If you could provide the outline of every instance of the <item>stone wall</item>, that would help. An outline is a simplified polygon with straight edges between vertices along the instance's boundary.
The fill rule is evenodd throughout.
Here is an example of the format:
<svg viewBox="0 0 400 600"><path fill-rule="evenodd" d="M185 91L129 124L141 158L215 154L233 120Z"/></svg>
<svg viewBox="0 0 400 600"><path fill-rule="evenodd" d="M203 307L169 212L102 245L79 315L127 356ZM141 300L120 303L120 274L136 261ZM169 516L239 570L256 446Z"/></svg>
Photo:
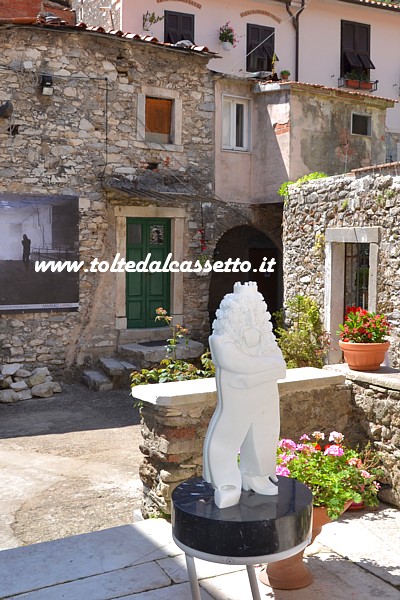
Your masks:
<svg viewBox="0 0 400 600"><path fill-rule="evenodd" d="M194 52L169 50L160 46L77 30L45 29L33 26L0 29L0 45L4 70L0 90L0 104L12 99L13 111L11 116L0 120L0 194L79 196L80 259L88 263L95 257L108 260L115 255L115 216L103 190L104 177L111 176L139 182L142 187L171 190L171 180L195 195L200 192L204 197L213 190L213 84L207 67L207 56ZM118 342L115 324L115 285L111 274L80 273L80 307L78 312L3 313L0 317L0 360L33 363L59 369L83 362L102 352L112 352ZM144 85L174 89L182 100L182 151L176 152L137 143L137 98ZM54 91L53 96L43 96L38 85L38 74L44 71L53 75ZM156 172L148 168L149 163L159 164ZM193 231L188 229L187 236L193 236ZM168 203L174 206L174 196Z"/></svg>
<svg viewBox="0 0 400 600"><path fill-rule="evenodd" d="M374 281L376 288L376 311L385 313L391 324L390 364L394 367L400 367L400 287L399 283L400 263L399 227L400 203L400 179L398 175L389 174L384 167L359 171L356 178L346 175L317 180L299 187L291 186L288 199L284 207L283 230L284 256L284 282L286 299L298 294L310 296L316 300L335 344L335 333L343 317L343 283L344 262L337 266L337 278L332 277L332 243L327 241L330 231L337 230L334 240L339 241L343 231L343 241L350 228L363 228L364 237L375 227L379 238ZM336 321L331 319L331 310L334 303L342 303L336 308L340 315ZM358 234L356 230L354 234L355 242ZM361 234L358 241L363 241Z"/></svg>
<svg viewBox="0 0 400 600"><path fill-rule="evenodd" d="M105 3L101 0L71 0L72 7L75 9L77 15L78 21L84 22L91 26L100 26L106 29L113 29L115 30L122 29L122 4L124 0L110 0ZM111 11L104 8L106 6L111 7ZM135 32L133 33L140 33L140 31Z"/></svg>
<svg viewBox="0 0 400 600"><path fill-rule="evenodd" d="M350 371L346 365L335 365L322 370L313 368L288 369L286 379L279 382L281 414L281 437L288 437L297 441L302 434L319 430L328 434L332 431L339 431L345 434L346 444L352 447L364 447L369 440L380 455L384 471L381 499L400 507L400 376L396 371L388 369L386 373L376 374ZM141 404L143 442L140 448L144 458L140 466L140 474L144 490L142 509L143 516L148 517L159 513L171 515L171 495L175 487L185 480L202 474L202 458L203 446L208 424L216 405L215 379L137 386L132 394Z"/></svg>
<svg viewBox="0 0 400 600"><path fill-rule="evenodd" d="M175 487L184 480L202 474L202 459L203 445L209 421L214 411L216 403L215 379L206 379L183 382L137 386L132 394L144 405L141 410L143 443L140 449L144 455L140 468L140 476L143 482L144 490L142 513L146 517L159 513L169 515L171 511L171 495ZM351 391L343 375L312 368L289 370L286 379L279 383L281 402L281 435L298 439L303 433L318 430L329 432L333 430L342 431L350 443L361 442L362 432L352 419Z"/></svg>
<svg viewBox="0 0 400 600"><path fill-rule="evenodd" d="M347 384L351 386L352 400L353 421L357 428L359 437L370 440L374 448L381 456L385 474L385 481L388 485L384 486L380 493L381 499L400 507L400 372L394 369L383 368L378 372L372 373L351 371L347 365L332 365L326 368L332 371L339 372L345 376Z"/></svg>

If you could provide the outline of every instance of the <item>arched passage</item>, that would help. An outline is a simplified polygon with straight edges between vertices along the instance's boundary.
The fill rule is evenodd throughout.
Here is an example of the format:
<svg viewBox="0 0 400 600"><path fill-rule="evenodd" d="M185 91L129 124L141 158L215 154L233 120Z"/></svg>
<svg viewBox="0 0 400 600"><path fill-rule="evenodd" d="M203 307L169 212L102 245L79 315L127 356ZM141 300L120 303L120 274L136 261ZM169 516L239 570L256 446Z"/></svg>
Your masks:
<svg viewBox="0 0 400 600"><path fill-rule="evenodd" d="M238 280L242 283L248 281L256 281L271 314L278 310L282 307L283 287L282 262L282 255L281 251L266 234L249 225L242 225L231 229L224 234L217 243L214 254L215 260L224 261L239 258L242 262L247 261L251 263L251 267L248 272L212 273L209 294L209 306L210 324L214 320L216 311L225 294L232 292L234 283ZM275 259L274 272L259 272L259 268L263 261L268 263L271 259Z"/></svg>

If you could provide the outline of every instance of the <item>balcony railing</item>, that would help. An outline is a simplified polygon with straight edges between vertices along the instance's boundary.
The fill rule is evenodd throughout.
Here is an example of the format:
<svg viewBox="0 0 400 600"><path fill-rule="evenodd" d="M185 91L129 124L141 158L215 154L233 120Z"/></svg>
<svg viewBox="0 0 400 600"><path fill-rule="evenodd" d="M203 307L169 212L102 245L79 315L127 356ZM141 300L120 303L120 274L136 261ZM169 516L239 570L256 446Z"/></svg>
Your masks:
<svg viewBox="0 0 400 600"><path fill-rule="evenodd" d="M378 80L374 81L365 81L343 77L338 79L338 87L345 87L357 91L369 92L373 92L377 90L378 85Z"/></svg>

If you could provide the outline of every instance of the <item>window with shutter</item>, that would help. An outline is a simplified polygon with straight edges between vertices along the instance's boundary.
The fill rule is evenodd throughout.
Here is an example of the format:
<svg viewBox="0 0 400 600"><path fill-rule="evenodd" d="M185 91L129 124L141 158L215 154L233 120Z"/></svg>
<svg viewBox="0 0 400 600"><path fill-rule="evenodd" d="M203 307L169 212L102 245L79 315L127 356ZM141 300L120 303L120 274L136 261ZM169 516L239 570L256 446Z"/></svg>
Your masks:
<svg viewBox="0 0 400 600"><path fill-rule="evenodd" d="M182 40L189 40L194 44L194 16L195 15L170 11L164 11L164 41L168 43L176 43Z"/></svg>
<svg viewBox="0 0 400 600"><path fill-rule="evenodd" d="M272 71L272 61L274 53L274 36L275 32L274 28L251 24L247 24L247 47L246 51L247 57L246 66L246 70L250 72L263 71Z"/></svg>
<svg viewBox="0 0 400 600"><path fill-rule="evenodd" d="M365 75L369 80L369 70L375 68L370 56L370 25L353 22L341 21L341 75L344 76L353 71L360 75Z"/></svg>
<svg viewBox="0 0 400 600"><path fill-rule="evenodd" d="M172 118L173 100L153 97L146 97L145 110L145 141L168 144L172 143L172 130L171 126L172 122Z"/></svg>

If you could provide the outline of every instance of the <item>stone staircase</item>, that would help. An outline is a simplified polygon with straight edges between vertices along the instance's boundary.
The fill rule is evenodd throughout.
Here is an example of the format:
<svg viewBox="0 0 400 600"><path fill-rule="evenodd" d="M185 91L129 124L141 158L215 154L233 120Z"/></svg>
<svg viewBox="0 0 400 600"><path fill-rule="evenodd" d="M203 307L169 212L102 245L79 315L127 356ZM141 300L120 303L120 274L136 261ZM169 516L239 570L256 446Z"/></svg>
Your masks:
<svg viewBox="0 0 400 600"><path fill-rule="evenodd" d="M125 388L129 389L130 383L130 372L137 370L137 366L135 364L116 358L103 357L99 359L98 364L96 369L89 369L84 371L82 377L82 382L91 389L98 391L108 391L112 389Z"/></svg>
<svg viewBox="0 0 400 600"><path fill-rule="evenodd" d="M82 381L88 388L98 391L106 391L119 388L130 388L130 375L132 371L148 368L158 363L167 356L166 347L169 328L163 327L143 330L126 330L120 332L116 357L106 357L100 358L96 367L83 371ZM176 352L177 358L181 360L193 360L201 356L204 351L204 345L195 341L189 340L188 344L183 340L179 340Z"/></svg>

